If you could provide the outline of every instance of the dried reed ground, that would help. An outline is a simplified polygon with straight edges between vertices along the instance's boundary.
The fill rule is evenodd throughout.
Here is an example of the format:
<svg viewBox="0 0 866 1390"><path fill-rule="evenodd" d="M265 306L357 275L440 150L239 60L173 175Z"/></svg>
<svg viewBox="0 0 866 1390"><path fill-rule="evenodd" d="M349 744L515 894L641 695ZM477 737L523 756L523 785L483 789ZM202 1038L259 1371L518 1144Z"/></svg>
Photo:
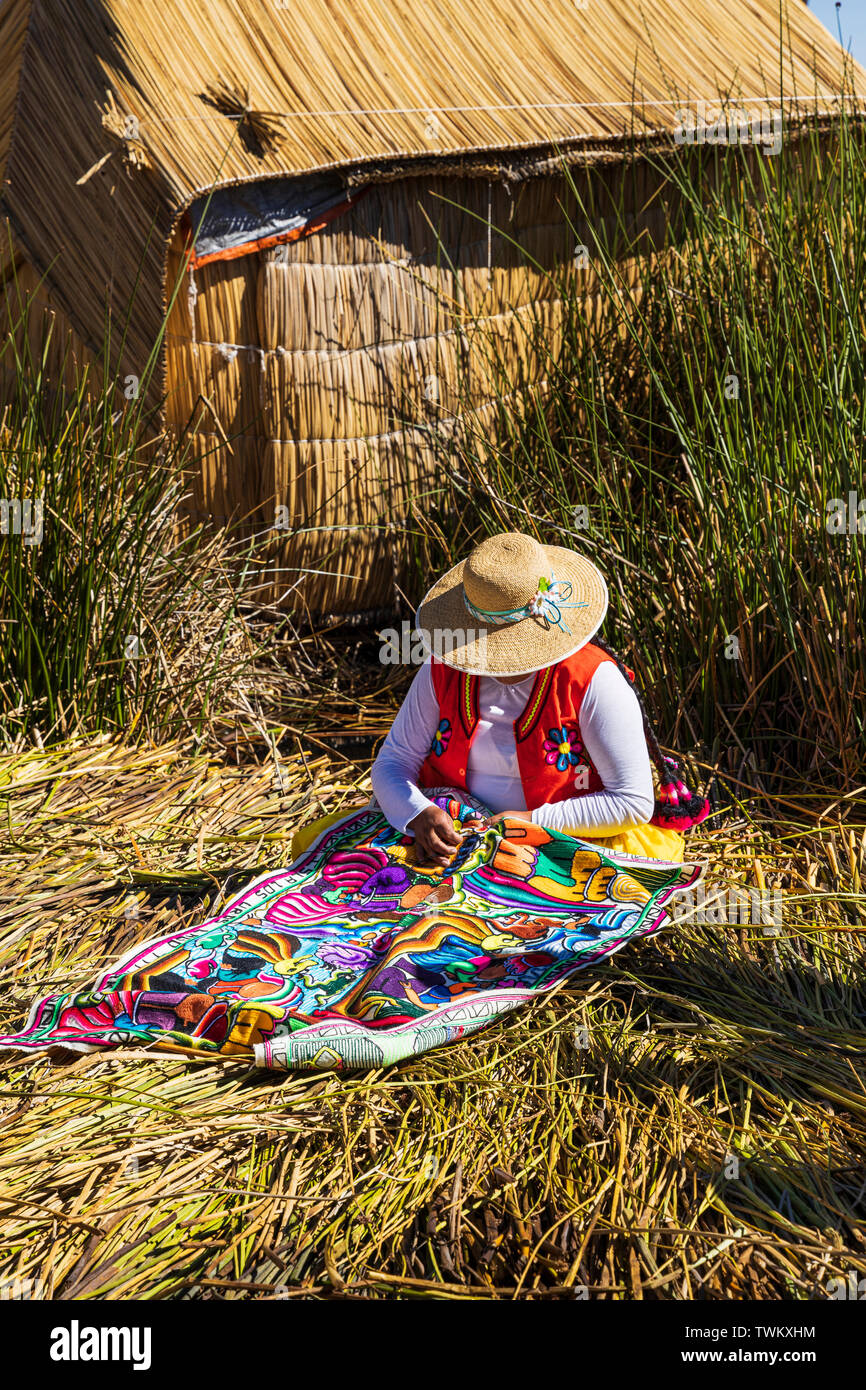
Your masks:
<svg viewBox="0 0 866 1390"><path fill-rule="evenodd" d="M564 989L461 1044L387 1070L353 1075L262 1073L245 1065L122 1053L63 1062L1 1054L0 1282L49 1299L393 1297L523 1299L576 1297L702 1299L819 1297L831 1277L866 1272L866 1243L861 1232L866 1102L861 1048L864 830L782 821L743 808L724 828L693 840L692 851L709 857L712 881L786 886L784 926L776 938L755 927L676 926L633 946ZM286 863L294 828L365 786L364 774L325 756L269 760L242 768L178 745L131 750L105 738L9 757L0 763L3 808L2 1029L18 1026L34 993L88 983L105 961L172 924L201 919L240 882L230 871Z"/></svg>

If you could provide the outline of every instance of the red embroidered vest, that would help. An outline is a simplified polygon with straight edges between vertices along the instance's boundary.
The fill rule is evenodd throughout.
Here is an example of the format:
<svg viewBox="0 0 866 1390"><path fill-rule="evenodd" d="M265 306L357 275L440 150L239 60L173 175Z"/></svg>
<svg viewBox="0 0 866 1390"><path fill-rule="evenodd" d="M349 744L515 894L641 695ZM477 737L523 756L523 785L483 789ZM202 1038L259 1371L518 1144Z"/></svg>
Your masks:
<svg viewBox="0 0 866 1390"><path fill-rule="evenodd" d="M525 710L514 723L517 758L526 807L530 809L603 789L603 785L584 748L579 727L579 712L587 687L600 664L612 659L595 646L588 645L564 660L537 673ZM466 782L469 752L478 724L478 677L458 671L433 657L431 661L432 680L439 707L439 723L430 748L418 774L420 787L449 786L468 790Z"/></svg>

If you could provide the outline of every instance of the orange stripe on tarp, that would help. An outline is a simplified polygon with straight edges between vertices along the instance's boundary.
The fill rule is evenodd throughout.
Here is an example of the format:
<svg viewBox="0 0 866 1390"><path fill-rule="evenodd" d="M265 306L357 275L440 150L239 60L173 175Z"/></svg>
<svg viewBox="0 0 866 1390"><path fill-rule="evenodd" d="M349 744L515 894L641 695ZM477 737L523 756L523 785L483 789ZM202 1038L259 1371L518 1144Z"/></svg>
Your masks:
<svg viewBox="0 0 866 1390"><path fill-rule="evenodd" d="M193 249L190 253L188 263L189 268L196 269L213 262L234 260L282 244L286 244L296 241L320 231L334 219L347 211L368 192L370 188L363 188L312 221L290 231L261 238L197 257ZM187 213L186 225L192 229Z"/></svg>

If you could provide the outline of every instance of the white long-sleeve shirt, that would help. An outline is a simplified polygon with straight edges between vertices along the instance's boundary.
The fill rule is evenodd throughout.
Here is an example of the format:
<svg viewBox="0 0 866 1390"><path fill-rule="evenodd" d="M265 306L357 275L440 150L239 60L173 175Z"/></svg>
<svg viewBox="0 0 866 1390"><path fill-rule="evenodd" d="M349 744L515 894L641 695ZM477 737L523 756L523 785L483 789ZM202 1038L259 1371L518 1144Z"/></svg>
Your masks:
<svg viewBox="0 0 866 1390"><path fill-rule="evenodd" d="M604 834L646 823L653 814L654 791L640 708L632 687L613 662L605 661L597 668L585 693L579 713L580 736L604 786L602 790L530 809L532 822L554 829ZM371 774L375 797L390 824L403 832L418 813L432 803L417 783L418 772L430 748L440 717L429 660L420 668L375 761ZM535 678L534 674L518 684L507 685L490 676L480 678L478 697L479 721L470 748L467 770L467 789L494 812L527 810L521 783L513 727L526 705Z"/></svg>

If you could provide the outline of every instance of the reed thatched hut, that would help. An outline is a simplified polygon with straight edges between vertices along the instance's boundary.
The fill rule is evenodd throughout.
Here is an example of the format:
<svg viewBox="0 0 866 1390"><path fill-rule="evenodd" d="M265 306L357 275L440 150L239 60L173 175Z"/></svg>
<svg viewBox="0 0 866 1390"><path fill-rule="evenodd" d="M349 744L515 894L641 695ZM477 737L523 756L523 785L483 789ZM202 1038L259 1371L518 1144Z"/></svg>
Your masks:
<svg viewBox="0 0 866 1390"><path fill-rule="evenodd" d="M429 428L471 408L482 419L496 389L481 352L474 358L465 323L482 321L507 354L528 351L519 321L528 311L555 333L557 309L544 269L575 253L563 213L563 157L599 208L607 195L620 204L623 148L668 145L680 111L732 93L762 109L779 107L779 0L648 0L640 7L627 0L486 0L480 9L461 0L306 0L159 0L0 0L0 211L7 221L0 268L49 308L79 357L100 354L108 316L124 346L117 370L122 380L141 377L156 342L169 426L188 427L201 467L198 507L215 518L258 510L258 522L288 521L282 564L325 571L300 590L311 606L344 609L383 602L393 585L393 535L432 468ZM832 111L842 80L841 52L800 0L783 0L784 84L807 109ZM648 217L653 176L630 164L628 206L634 218ZM469 351L471 399L455 394L459 359Z"/></svg>

